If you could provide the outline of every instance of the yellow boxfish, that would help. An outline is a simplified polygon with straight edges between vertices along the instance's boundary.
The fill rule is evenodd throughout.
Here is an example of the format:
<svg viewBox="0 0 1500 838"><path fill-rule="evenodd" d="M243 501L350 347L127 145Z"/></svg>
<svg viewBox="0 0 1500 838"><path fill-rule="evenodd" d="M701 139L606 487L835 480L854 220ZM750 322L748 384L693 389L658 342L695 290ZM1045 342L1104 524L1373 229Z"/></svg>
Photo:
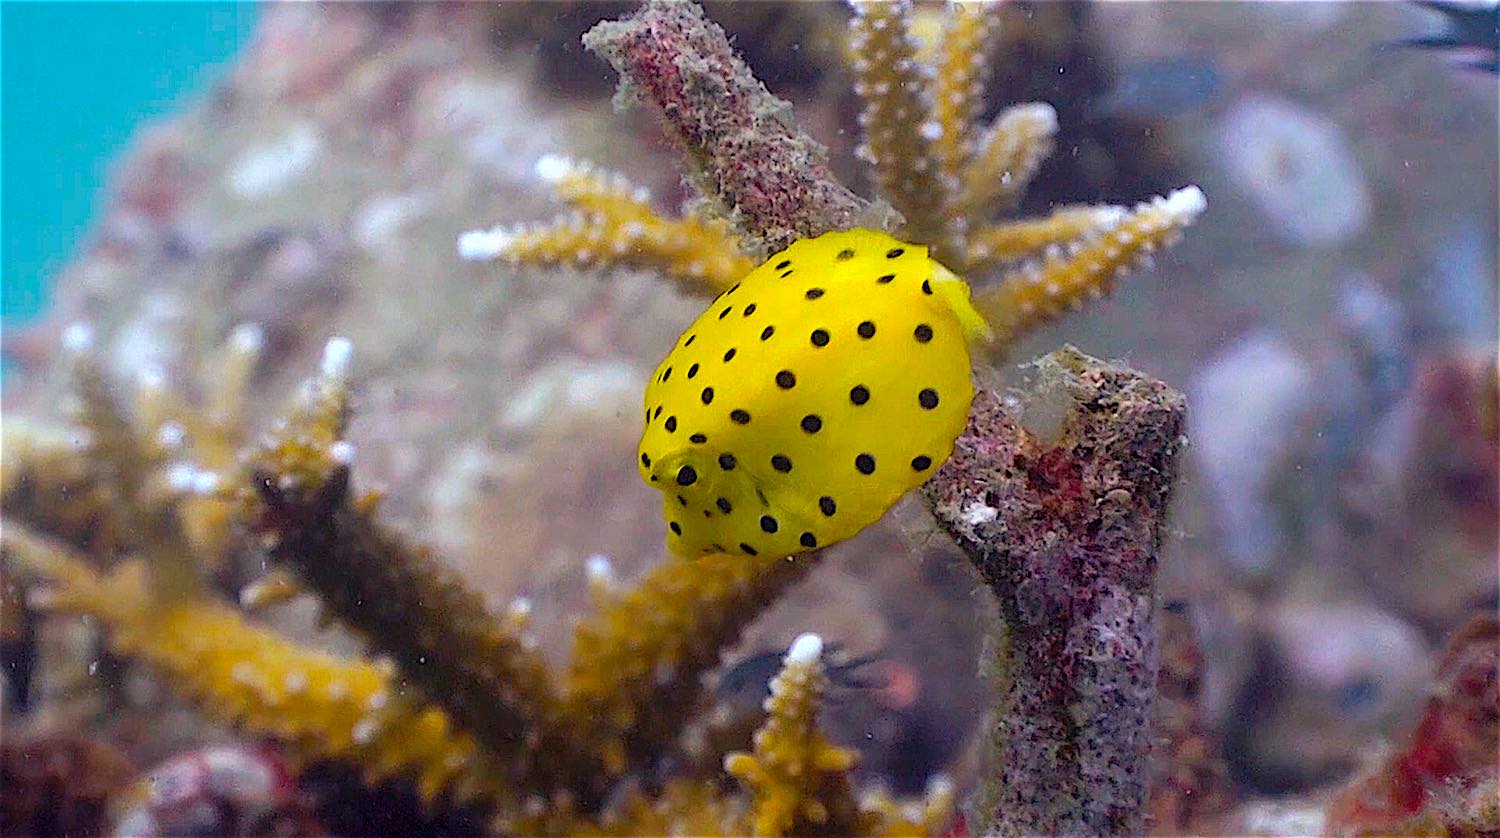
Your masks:
<svg viewBox="0 0 1500 838"><path fill-rule="evenodd" d="M645 392L645 429L638 448L641 477L663 493L668 547L683 556L728 552L773 556L790 555L847 539L875 521L907 491L923 482L948 457L966 419L973 392L968 341L989 331L969 302L969 286L927 255L927 249L875 231L859 229L795 241L719 296L683 334L653 374Z"/></svg>

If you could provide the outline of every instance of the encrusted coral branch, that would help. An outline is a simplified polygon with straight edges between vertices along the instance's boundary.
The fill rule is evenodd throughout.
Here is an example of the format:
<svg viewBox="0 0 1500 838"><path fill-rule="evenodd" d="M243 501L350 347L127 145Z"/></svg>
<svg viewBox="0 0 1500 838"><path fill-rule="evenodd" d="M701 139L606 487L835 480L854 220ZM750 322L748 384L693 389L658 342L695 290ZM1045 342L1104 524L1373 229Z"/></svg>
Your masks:
<svg viewBox="0 0 1500 838"><path fill-rule="evenodd" d="M988 318L1001 344L1013 341L1019 334L1109 291L1117 278L1148 259L1158 249L1172 244L1206 207L1204 196L1197 187L1187 187L1138 205L1115 224L1062 248L1053 247L1040 262L1028 264L1004 274L996 286L979 290L974 297L975 306Z"/></svg>
<svg viewBox="0 0 1500 838"><path fill-rule="evenodd" d="M629 183L623 176L600 171L587 164L549 155L540 159L535 167L541 179L552 184L558 195L576 208L575 214L539 227L517 226L467 232L459 238L459 253L470 260L502 258L513 263L591 267L634 267L655 269L693 291L721 292L740 279L754 264L741 253L724 220L673 219L662 216L651 205L646 191Z"/></svg>
<svg viewBox="0 0 1500 838"><path fill-rule="evenodd" d="M736 641L745 626L816 564L816 553L782 560L717 554L691 559L672 557L652 570L630 591L601 604L598 613L577 628L571 662L564 678L567 712L573 727L588 734L611 774L622 774L663 751L681 730L682 720L697 709L702 693L701 676L718 664L720 652Z"/></svg>
<svg viewBox="0 0 1500 838"><path fill-rule="evenodd" d="M682 145L694 185L719 206L746 241L752 256L763 257L799 238L859 226L890 228L889 210L859 198L833 178L826 162L826 149L794 125L788 104L769 93L734 52L724 34L694 3L650 0L638 11L622 20L599 23L584 36L584 46L609 61L627 82L621 93L642 97L661 111L672 137Z"/></svg>
<svg viewBox="0 0 1500 838"><path fill-rule="evenodd" d="M989 392L976 395L967 432L959 439L953 455L924 490L938 520L964 550L997 597L1005 631L991 646L995 701L986 780L969 822L976 834L1136 834L1142 830L1158 664L1154 582L1163 528L1182 441L1186 401L1160 382L1064 348L1038 362L1039 385L1021 416ZM1055 425L1060 413L1060 426L1028 432L1021 421Z"/></svg>
<svg viewBox="0 0 1500 838"><path fill-rule="evenodd" d="M257 458L256 479L262 506L258 527L269 536L271 561L294 570L342 622L367 636L380 651L390 654L403 673L480 741L505 769L505 781L518 792L547 793L569 784L563 779L593 763L591 757L576 750L554 718L558 707L541 660L489 614L479 596L462 584L451 569L376 520L372 502L355 502L350 498L348 464L353 452L340 438L346 406L347 343L334 341L326 355L323 373L304 394L305 407L279 431L274 444Z"/></svg>
<svg viewBox="0 0 1500 838"><path fill-rule="evenodd" d="M446 794L453 800L496 804L506 793L480 763L471 737L455 731L444 712L403 695L390 667L362 661L348 661L293 644L277 634L247 623L235 610L197 595L162 603L154 598L141 565L130 561L105 578L67 548L8 525L3 538L4 549L48 583L46 604L53 609L88 615L105 627L113 650L146 663L178 691L211 712L254 733L275 737L301 762L333 758L359 767L370 782L399 774L412 776L426 800Z"/></svg>
<svg viewBox="0 0 1500 838"><path fill-rule="evenodd" d="M948 218L946 200L948 195L934 151L944 136L944 126L933 110L931 70L916 59L917 45L907 28L911 9L908 0L874 0L853 3L850 46L853 56L854 90L863 103L860 119L865 138L859 153L871 163L879 190L906 219L904 234L915 240L932 243L940 241Z"/></svg>
<svg viewBox="0 0 1500 838"><path fill-rule="evenodd" d="M827 680L821 661L822 641L817 635L805 634L797 638L786 655L782 670L771 683L771 695L766 701L767 719L754 736L754 753L734 753L726 757L724 767L749 789L753 802L752 828L757 836L801 835L805 834L854 835L869 830L869 818L861 814L852 793L848 773L855 763L855 752L831 745L817 728L816 719Z"/></svg>
<svg viewBox="0 0 1500 838"><path fill-rule="evenodd" d="M978 142L975 152L962 176L957 204L966 215L978 219L985 218L997 209L1008 210L1016 204L1045 158L1050 155L1058 126L1056 110L1044 103L1026 103L1011 106L1001 111Z"/></svg>

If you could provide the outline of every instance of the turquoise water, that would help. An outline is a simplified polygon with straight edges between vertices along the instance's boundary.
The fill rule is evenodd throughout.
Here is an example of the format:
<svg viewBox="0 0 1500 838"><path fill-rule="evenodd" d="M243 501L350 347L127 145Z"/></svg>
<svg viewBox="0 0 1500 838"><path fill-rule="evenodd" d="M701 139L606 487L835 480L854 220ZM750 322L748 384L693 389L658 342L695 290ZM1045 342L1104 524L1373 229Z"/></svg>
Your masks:
<svg viewBox="0 0 1500 838"><path fill-rule="evenodd" d="M46 307L50 276L75 250L101 202L111 167L143 120L162 115L213 82L224 69L224 63L248 40L258 10L250 3L118 3L4 2L0 7L0 228L4 232L0 259L0 313L8 324L25 321Z"/></svg>

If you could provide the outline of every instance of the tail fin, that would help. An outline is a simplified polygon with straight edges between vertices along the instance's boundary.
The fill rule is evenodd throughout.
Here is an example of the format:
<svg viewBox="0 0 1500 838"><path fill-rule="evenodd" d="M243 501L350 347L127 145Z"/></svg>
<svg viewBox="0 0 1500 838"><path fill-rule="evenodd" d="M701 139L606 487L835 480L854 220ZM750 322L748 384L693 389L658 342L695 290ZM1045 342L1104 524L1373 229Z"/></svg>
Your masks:
<svg viewBox="0 0 1500 838"><path fill-rule="evenodd" d="M971 342L990 342L994 335L987 321L971 303L971 290L967 283L935 260L929 260L933 267L931 281L934 292L944 300L953 311Z"/></svg>

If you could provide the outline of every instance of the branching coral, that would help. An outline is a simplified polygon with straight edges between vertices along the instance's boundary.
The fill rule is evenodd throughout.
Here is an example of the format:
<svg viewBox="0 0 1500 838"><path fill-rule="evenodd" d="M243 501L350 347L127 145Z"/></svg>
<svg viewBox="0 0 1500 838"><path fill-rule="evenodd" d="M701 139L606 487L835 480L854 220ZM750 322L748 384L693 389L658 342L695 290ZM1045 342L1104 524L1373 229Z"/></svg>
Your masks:
<svg viewBox="0 0 1500 838"><path fill-rule="evenodd" d="M744 627L816 564L815 555L789 560L712 554L697 559L671 558L648 573L631 591L604 598L597 613L577 629L571 663L565 675L567 716L590 736L612 775L640 766L661 753L702 699L700 677L718 663L719 652L736 641Z"/></svg>
<svg viewBox="0 0 1500 838"><path fill-rule="evenodd" d="M362 661L348 661L298 646L275 633L249 624L232 609L203 596L184 596L162 604L139 563L130 561L104 576L69 549L12 527L4 534L4 549L15 555L28 570L45 578L48 605L54 610L88 615L101 623L118 654L147 663L163 680L210 712L256 733L276 738L300 761L339 759L361 766L371 782L399 773L413 774L428 800L446 792L457 800L496 794L498 786L483 782L476 772L473 740L456 732L442 711L415 703L403 696L391 666Z"/></svg>
<svg viewBox="0 0 1500 838"><path fill-rule="evenodd" d="M348 464L353 452L342 439L347 410L347 343L334 342L325 356L323 374L308 386L301 405L277 432L273 444L255 458L254 477L263 510L258 525L270 538L270 559L293 570L309 587L319 592L326 608L347 625L367 635L372 642L502 760L512 789L546 788L557 784L553 775L567 771L586 758L547 734L559 726L548 722L558 700L551 693L540 659L490 617L478 596L455 579L452 571L375 520L373 500L356 501L349 495Z"/></svg>
<svg viewBox="0 0 1500 838"><path fill-rule="evenodd" d="M1012 210L1052 146L1058 119L1050 105L1031 103L1006 108L983 130L976 124L996 12L985 3L952 3L932 44L919 44L911 3L854 1L850 48L864 139L858 154L871 164L878 192L901 216L882 214L881 205L860 202L828 175L820 147L791 127L787 105L765 91L730 50L720 31L692 4L654 0L626 20L598 25L584 41L612 63L627 80L622 88L656 104L693 167L693 184L732 209L727 215L754 258L795 238L857 225L876 226L930 246L938 260L974 280L993 278L976 287L975 305L993 321L1001 351L1031 328L1110 291L1115 281L1174 240L1205 208L1202 193L1194 186L1128 208L1115 206L1063 208L1044 218L995 222L996 210ZM548 227L474 231L460 239L460 250L472 258L503 256L516 263L656 267L669 276L716 294L733 282L747 263L738 253L709 258L710 247L730 247L734 239L716 228L661 217L616 179L544 158L538 166L545 179L574 184L560 188L566 200L584 207L577 190L603 199L590 212Z"/></svg>
<svg viewBox="0 0 1500 838"><path fill-rule="evenodd" d="M853 834L860 831L859 816L847 775L856 758L852 751L830 745L815 728L816 713L827 680L821 663L822 641L815 635L803 635L791 646L780 674L771 683L771 696L766 700L767 720L754 737L754 753L734 753L725 758L725 769L749 787L754 805L753 826L756 835L807 834L813 832L828 834Z"/></svg>
<svg viewBox="0 0 1500 838"><path fill-rule="evenodd" d="M139 554L149 556L159 572L175 576L177 586L190 586L193 575L220 571L230 557L234 500L220 489L236 482L237 456L247 431L243 397L261 350L261 333L254 326L239 326L205 365L199 380L174 389L163 371L145 368L133 384L112 381L93 349L89 328L77 323L63 336L76 386L69 424L59 427L9 418L4 426L5 460L0 479L0 498L11 520L26 523L102 557ZM115 394L133 393L128 404ZM182 395L196 389L197 399Z"/></svg>
<svg viewBox="0 0 1500 838"><path fill-rule="evenodd" d="M502 256L514 262L587 266L607 265L654 268L689 287L704 286L716 293L728 288L753 266L739 249L723 220L667 219L656 212L645 189L633 186L621 175L598 171L589 165L547 155L538 161L536 171L577 212L543 227L502 227L467 233L459 241L460 255L471 260Z"/></svg>
<svg viewBox="0 0 1500 838"><path fill-rule="evenodd" d="M850 784L849 771L855 765L856 753L830 744L818 729L815 721L828 680L821 658L823 641L817 635L805 634L795 640L785 657L782 670L771 682L771 693L764 704L768 716L753 738L753 752L727 755L724 768L749 789L752 805L749 824L755 835L935 834L951 816L951 796L941 783L931 789L928 804L912 813L891 805L879 794L857 802Z"/></svg>
<svg viewBox="0 0 1500 838"><path fill-rule="evenodd" d="M748 808L697 780L670 780L654 795L637 789L606 804L619 781L652 766L671 750L685 720L702 705L702 676L756 615L815 564L816 556L755 562L728 556L671 560L647 575L634 590L596 585L597 615L579 626L571 667L557 680L519 637L515 621L497 619L445 565L380 521L374 500L352 496L348 483L355 450L347 443L349 343L335 338L325 352L320 373L301 388L293 405L258 450L242 454L241 484L214 490L236 509L252 509L274 567L293 572L263 587L317 593L327 615L366 636L379 658L347 660L305 647L253 623L198 584L182 585L138 559L117 562L107 573L65 543L10 525L3 549L46 591L49 609L94 617L115 653L141 662L202 708L248 731L279 740L299 765L348 765L372 785L398 776L411 779L424 799L442 808L479 806L501 828L533 833L680 831L686 827L732 835L749 829ZM102 402L83 418L92 437L126 439L124 414ZM902 807L872 805L859 831L890 823ZM157 507L163 517L179 510L168 496ZM948 811L939 797L929 808L936 819ZM848 777L829 777L851 795Z"/></svg>

